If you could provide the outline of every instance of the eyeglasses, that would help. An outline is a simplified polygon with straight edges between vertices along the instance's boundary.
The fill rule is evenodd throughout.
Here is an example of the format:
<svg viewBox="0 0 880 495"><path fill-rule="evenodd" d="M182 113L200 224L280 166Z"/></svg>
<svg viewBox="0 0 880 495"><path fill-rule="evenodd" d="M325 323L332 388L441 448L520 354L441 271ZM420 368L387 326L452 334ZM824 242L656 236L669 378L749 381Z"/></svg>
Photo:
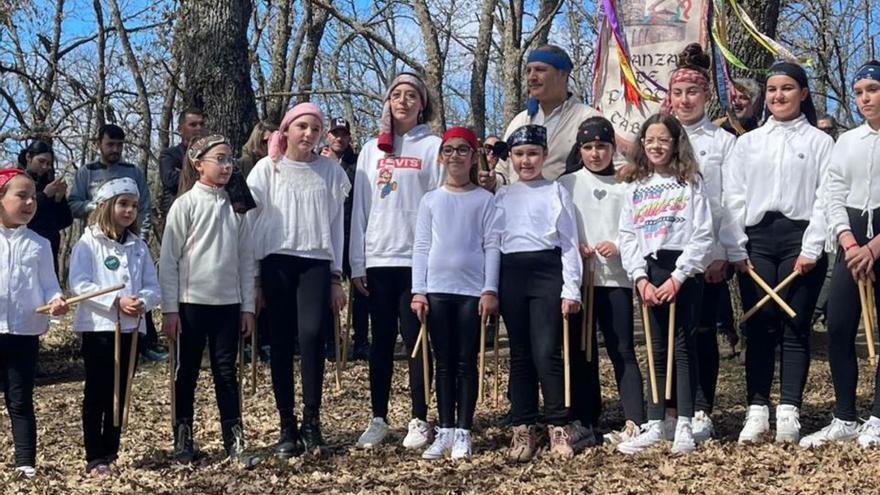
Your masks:
<svg viewBox="0 0 880 495"><path fill-rule="evenodd" d="M222 166L228 166L233 167L236 163L235 157L223 155L215 158L213 157L205 157L200 160L207 161L213 161Z"/></svg>
<svg viewBox="0 0 880 495"><path fill-rule="evenodd" d="M467 156L472 150L471 146L463 145L458 147L446 146L442 147L440 151L444 157L450 157L454 153L459 156Z"/></svg>

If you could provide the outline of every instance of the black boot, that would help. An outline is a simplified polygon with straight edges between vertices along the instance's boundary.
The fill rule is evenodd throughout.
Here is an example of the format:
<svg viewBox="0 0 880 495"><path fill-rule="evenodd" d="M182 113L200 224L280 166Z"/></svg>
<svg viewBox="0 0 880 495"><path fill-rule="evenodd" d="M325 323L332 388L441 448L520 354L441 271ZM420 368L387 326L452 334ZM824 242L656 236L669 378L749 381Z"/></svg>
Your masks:
<svg viewBox="0 0 880 495"><path fill-rule="evenodd" d="M184 422L179 422L175 428L174 436L175 438L173 456L178 463L185 464L190 464L194 462L196 458L196 453L193 440L192 426Z"/></svg>
<svg viewBox="0 0 880 495"><path fill-rule="evenodd" d="M229 458L238 462L244 469L251 469L261 462L261 458L254 454L246 451L244 437L240 422L236 421L230 428L224 428L224 444Z"/></svg>
<svg viewBox="0 0 880 495"><path fill-rule="evenodd" d="M303 448L297 428L295 417L282 419L281 424L281 430L279 440L273 448L274 455L281 459L287 459L301 455L303 452Z"/></svg>
<svg viewBox="0 0 880 495"><path fill-rule="evenodd" d="M319 418L317 414L312 413L305 414L302 423L300 433L304 447L306 452L318 456L322 456L326 450L326 445L323 439L321 431Z"/></svg>

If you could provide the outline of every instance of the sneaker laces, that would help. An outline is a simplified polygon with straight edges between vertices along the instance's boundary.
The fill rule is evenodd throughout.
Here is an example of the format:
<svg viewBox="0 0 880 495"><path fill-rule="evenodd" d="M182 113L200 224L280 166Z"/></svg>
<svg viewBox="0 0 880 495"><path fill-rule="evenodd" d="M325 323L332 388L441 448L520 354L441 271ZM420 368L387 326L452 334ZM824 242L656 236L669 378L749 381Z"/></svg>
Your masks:
<svg viewBox="0 0 880 495"><path fill-rule="evenodd" d="M520 429L514 429L513 438L512 438L514 446L523 445L527 445L530 440L530 432L528 428L524 428Z"/></svg>
<svg viewBox="0 0 880 495"><path fill-rule="evenodd" d="M801 426L799 420L797 416L792 415L790 416L784 416L778 419L779 424L785 424L791 422L796 429L800 430Z"/></svg>
<svg viewBox="0 0 880 495"><path fill-rule="evenodd" d="M868 421L863 423L859 429L859 433L869 435L876 437L880 437L880 422L874 422Z"/></svg>
<svg viewBox="0 0 880 495"><path fill-rule="evenodd" d="M554 427L552 434L552 443L567 443L571 437L567 428L565 427Z"/></svg>
<svg viewBox="0 0 880 495"><path fill-rule="evenodd" d="M233 443L233 448L236 453L240 453L244 452L245 446L244 437L240 425L236 425L232 427Z"/></svg>

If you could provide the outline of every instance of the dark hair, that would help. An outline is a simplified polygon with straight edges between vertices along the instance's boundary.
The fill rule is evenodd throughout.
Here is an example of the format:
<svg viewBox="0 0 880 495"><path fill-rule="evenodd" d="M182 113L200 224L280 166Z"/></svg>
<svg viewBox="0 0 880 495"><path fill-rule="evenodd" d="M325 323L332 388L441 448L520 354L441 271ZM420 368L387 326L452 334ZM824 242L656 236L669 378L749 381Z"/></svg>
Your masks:
<svg viewBox="0 0 880 495"><path fill-rule="evenodd" d="M809 87L808 78L806 73L802 66L795 63L787 62L777 62L770 67L767 80L774 76L779 75L787 76L796 82L800 89L807 89L807 97L800 104L800 111L812 126L817 126L817 112L812 97L812 92ZM768 116L772 114L765 100L765 115ZM767 88L765 83L764 91L766 95Z"/></svg>
<svg viewBox="0 0 880 495"><path fill-rule="evenodd" d="M17 160L20 168L26 168L27 164L27 161L37 155L47 153L51 154L54 159L54 151L51 144L42 140L34 140L26 147L20 151Z"/></svg>
<svg viewBox="0 0 880 495"><path fill-rule="evenodd" d="M178 115L178 125L182 125L185 120L187 115L194 115L205 118L202 109L194 106L190 106L182 110Z"/></svg>
<svg viewBox="0 0 880 495"><path fill-rule="evenodd" d="M626 182L632 182L649 177L654 173L654 167L648 159L643 142L648 128L655 124L662 124L668 129L673 139L674 148L670 165L671 170L678 180L682 182L693 183L698 175L699 166L686 132L678 120L670 114L654 114L643 123L638 137L634 143L628 164L620 170L620 178Z"/></svg>
<svg viewBox="0 0 880 495"><path fill-rule="evenodd" d="M703 51L702 45L696 43L690 43L678 54L677 61L677 68L687 68L698 71L709 77L709 73L711 65L711 61L709 55Z"/></svg>
<svg viewBox="0 0 880 495"><path fill-rule="evenodd" d="M838 128L838 123L835 117L832 116L828 114L823 114L817 118L817 121L822 120L829 120L834 128Z"/></svg>
<svg viewBox="0 0 880 495"><path fill-rule="evenodd" d="M108 137L115 140L125 140L125 133L122 128L114 124L104 124L99 128L97 138L99 142L103 140L104 136Z"/></svg>

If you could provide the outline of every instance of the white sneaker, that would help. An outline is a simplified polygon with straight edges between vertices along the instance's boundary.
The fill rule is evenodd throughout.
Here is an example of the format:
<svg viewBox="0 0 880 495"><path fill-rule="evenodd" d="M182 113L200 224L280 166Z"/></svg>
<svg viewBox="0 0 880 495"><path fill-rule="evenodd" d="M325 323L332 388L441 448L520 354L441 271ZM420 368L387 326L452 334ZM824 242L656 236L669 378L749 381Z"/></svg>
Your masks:
<svg viewBox="0 0 880 495"><path fill-rule="evenodd" d="M403 446L408 449L417 449L422 448L429 444L433 439L433 433L430 424L417 418L413 418L409 423L408 428L408 432L403 441Z"/></svg>
<svg viewBox="0 0 880 495"><path fill-rule="evenodd" d="M862 424L859 430L859 434L857 441L862 448L869 448L880 445L880 418L875 416L871 416L868 421Z"/></svg>
<svg viewBox="0 0 880 495"><path fill-rule="evenodd" d="M630 455L635 454L660 443L664 441L666 437L664 429L664 421L656 420L652 420L642 426L642 431L639 435L632 439L618 444L616 448L619 452Z"/></svg>
<svg viewBox="0 0 880 495"><path fill-rule="evenodd" d="M364 432L359 438L355 446L359 448L369 449L381 443L386 436L389 430L389 426L382 417L374 417Z"/></svg>
<svg viewBox="0 0 880 495"><path fill-rule="evenodd" d="M695 442L698 444L710 439L714 434L714 426L711 417L703 411L697 411L694 416L692 422L693 437Z"/></svg>
<svg viewBox="0 0 880 495"><path fill-rule="evenodd" d="M451 452L455 435L455 430L452 428L438 428L437 431L434 442L422 453L422 459L433 460L441 459Z"/></svg>
<svg viewBox="0 0 880 495"><path fill-rule="evenodd" d="M744 426L740 433L738 443L757 443L763 440L761 438L769 432L769 406L750 405L744 422Z"/></svg>
<svg viewBox="0 0 880 495"><path fill-rule="evenodd" d="M630 420L627 420L622 430L609 432L604 435L604 442L615 446L623 442L633 439L641 433L640 427L634 422Z"/></svg>
<svg viewBox="0 0 880 495"><path fill-rule="evenodd" d="M674 436L677 426L677 417L673 416L666 416L663 422L663 427L665 440L670 441L674 441Z"/></svg>
<svg viewBox="0 0 880 495"><path fill-rule="evenodd" d="M790 405L778 405L776 411L776 436L775 441L778 443L798 443L800 439L800 433L799 412L797 407Z"/></svg>
<svg viewBox="0 0 880 495"><path fill-rule="evenodd" d="M857 421L845 421L835 417L829 425L816 432L805 437L800 440L799 445L805 448L814 447L818 447L827 443L842 442L846 442L856 439L859 435L859 426Z"/></svg>
<svg viewBox="0 0 880 495"><path fill-rule="evenodd" d="M36 475L36 471L35 467L31 466L19 466L14 469L17 475L28 479L32 478Z"/></svg>
<svg viewBox="0 0 880 495"><path fill-rule="evenodd" d="M451 451L451 459L469 459L472 454L472 442L470 430L460 429L455 429L454 436L454 440Z"/></svg>
<svg viewBox="0 0 880 495"><path fill-rule="evenodd" d="M694 437L690 418L681 418L677 421L671 453L676 454L685 454L690 453L697 449Z"/></svg>

